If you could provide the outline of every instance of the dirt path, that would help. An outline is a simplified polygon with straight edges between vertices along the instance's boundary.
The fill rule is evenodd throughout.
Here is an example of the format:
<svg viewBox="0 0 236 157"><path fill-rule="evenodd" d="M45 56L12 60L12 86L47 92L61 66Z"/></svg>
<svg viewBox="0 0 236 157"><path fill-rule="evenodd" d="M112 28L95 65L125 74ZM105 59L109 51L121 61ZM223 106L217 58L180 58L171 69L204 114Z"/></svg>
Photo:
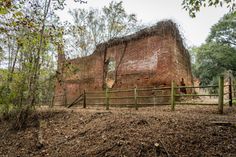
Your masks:
<svg viewBox="0 0 236 157"><path fill-rule="evenodd" d="M60 157L69 156L95 156L99 157L110 156L120 156L124 157L143 156L212 156L236 156L236 108L226 108L224 116L216 114L216 106L177 106L175 113L170 111L170 107L164 106L160 107L140 108L137 112L133 109L124 109L112 108L108 112L102 108L76 109L64 110L40 111L41 115L40 120L40 126L31 126L23 131L17 132L7 131L7 124L1 121L0 132L0 156L62 156Z"/></svg>

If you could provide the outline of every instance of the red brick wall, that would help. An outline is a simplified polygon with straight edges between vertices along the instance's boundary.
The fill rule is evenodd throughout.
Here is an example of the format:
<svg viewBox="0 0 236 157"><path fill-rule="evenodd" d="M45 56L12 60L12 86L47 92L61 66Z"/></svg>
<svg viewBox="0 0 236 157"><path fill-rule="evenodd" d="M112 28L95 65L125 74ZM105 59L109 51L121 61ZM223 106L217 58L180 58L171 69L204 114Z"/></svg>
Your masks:
<svg viewBox="0 0 236 157"><path fill-rule="evenodd" d="M180 85L181 79L183 78L186 85L189 86L193 85L193 79L191 70L191 66L190 57L187 51L185 51L181 50L181 48L172 38L173 42L173 50L174 54L172 58L173 70L173 80L175 80L176 84L179 85Z"/></svg>
<svg viewBox="0 0 236 157"><path fill-rule="evenodd" d="M120 65L117 71L117 81L113 88L132 88L137 85L139 87L146 87L164 85L170 86L171 80L175 80L178 84L183 77L186 81L186 84L190 85L192 78L190 63L190 60L178 45L175 39L169 33L164 36L151 36L109 47L100 52L95 53L90 56L82 58L67 61L74 67L78 67L78 72L75 73L65 74L65 79L67 91L67 101L70 103L85 90L102 90L104 83L104 71L105 61L111 58L116 61L116 66L120 61ZM59 83L57 83L56 90L56 95L60 95L62 91ZM60 104L60 100L55 99L56 104Z"/></svg>

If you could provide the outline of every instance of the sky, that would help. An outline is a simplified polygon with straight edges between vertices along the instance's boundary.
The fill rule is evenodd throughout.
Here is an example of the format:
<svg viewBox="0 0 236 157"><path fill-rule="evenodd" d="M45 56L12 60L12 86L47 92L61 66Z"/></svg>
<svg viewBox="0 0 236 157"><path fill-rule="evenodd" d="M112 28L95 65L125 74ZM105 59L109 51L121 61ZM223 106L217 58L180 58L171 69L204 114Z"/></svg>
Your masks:
<svg viewBox="0 0 236 157"><path fill-rule="evenodd" d="M123 0L123 5L128 14L135 13L138 19L142 21L142 23L150 25L164 19L171 19L176 22L179 26L181 32L182 32L185 39L185 43L189 46L199 46L204 43L210 31L210 29L222 16L228 12L228 9L225 7L220 7L216 8L214 7L202 8L201 11L196 14L196 18L191 18L188 13L188 12L183 9L181 5L182 0ZM64 10L56 12L63 22L67 20L71 22L72 18L68 13L68 9L81 8L101 8L104 6L109 4L112 0L87 0L87 4L74 3L74 0L66 0L67 5ZM115 1L121 1L117 0Z"/></svg>

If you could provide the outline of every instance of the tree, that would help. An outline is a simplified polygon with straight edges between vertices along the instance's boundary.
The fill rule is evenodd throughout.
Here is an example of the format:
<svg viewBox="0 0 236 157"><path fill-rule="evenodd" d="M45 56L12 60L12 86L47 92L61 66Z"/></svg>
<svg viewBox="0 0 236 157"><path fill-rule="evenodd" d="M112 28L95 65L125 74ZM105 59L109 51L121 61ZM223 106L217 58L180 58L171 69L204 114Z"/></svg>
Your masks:
<svg viewBox="0 0 236 157"><path fill-rule="evenodd" d="M195 49L196 57L195 70L193 70L195 76L201 80L201 85L215 84L218 76L226 71L231 70L232 70L235 75L236 73L236 61L235 63L236 57L236 49L228 45L216 43L217 42L210 42L212 43L207 43L198 48Z"/></svg>
<svg viewBox="0 0 236 157"><path fill-rule="evenodd" d="M54 11L58 9L62 9L65 5L64 0L33 0L29 1L25 0L0 0L0 60L6 64L2 66L4 73L3 79L1 79L1 85L8 89L8 95L15 95L10 98L6 97L6 103L10 103L14 105L19 104L27 104L33 106L37 100L40 93L39 87L41 82L52 74L51 72L55 70L54 62L55 55L54 51L56 46L55 43L59 44L61 43L55 42L62 36L58 36L58 28L61 27L57 17ZM78 0L78 2L82 3L85 1ZM45 76L45 71L49 72Z"/></svg>
<svg viewBox="0 0 236 157"><path fill-rule="evenodd" d="M55 74L55 54L53 53L55 50L54 43L57 38L57 28L58 18L53 11L64 6L64 1L38 0L27 1L25 0L5 0L0 2L0 44L1 50L0 54L4 54L1 58L4 64L1 68L0 91L0 111L3 107L3 113L8 114L12 108L20 112L15 112L18 114L22 114L27 115L28 113L21 112L23 110L27 111L42 99L51 94L53 88L46 88L52 85L48 83Z"/></svg>
<svg viewBox="0 0 236 157"><path fill-rule="evenodd" d="M235 47L236 45L236 10L235 12L229 13L223 16L220 21L211 28L211 32L207 39L208 42L215 41L213 42L218 42L231 45Z"/></svg>
<svg viewBox="0 0 236 157"><path fill-rule="evenodd" d="M235 12L234 12L226 14L226 15L216 24L211 28L211 31L206 41L206 43L197 48L197 47L191 49L190 51L193 55L195 59L195 63L193 63L193 71L194 75L200 79L202 84L205 85L212 84L216 83L217 79L218 76L229 70L232 70L234 75L236 75L236 48L235 41L236 37L235 30L236 23L235 18L236 20L236 16Z"/></svg>
<svg viewBox="0 0 236 157"><path fill-rule="evenodd" d="M222 7L224 5L226 5L230 10L231 11L235 11L236 7L236 1L234 0L183 0L182 3L183 8L188 11L190 16L193 17L195 17L197 12L200 11L201 7L205 7L209 6L220 7L218 6Z"/></svg>
<svg viewBox="0 0 236 157"><path fill-rule="evenodd" d="M11 1L12 8L17 8L19 9L8 10L8 13L1 15L1 24L1 41L0 43L3 47L4 51L9 54L5 56L8 69L5 79L3 79L3 90L8 91L8 92L1 91L8 95L4 96L5 100L3 104L12 104L17 106L21 106L27 103L29 107L34 104L36 90L35 86L40 77L39 76L40 70L44 65L45 61L44 57L49 50L48 44L49 40L41 30L46 28L41 25L43 17L42 10L44 5L49 3L43 3L37 0L29 2L21 1ZM28 101L30 98L32 101Z"/></svg>
<svg viewBox="0 0 236 157"><path fill-rule="evenodd" d="M140 23L139 25L135 14L127 14L123 7L122 2L116 2L112 1L108 6L104 6L102 10L94 9L87 10L81 9L72 10L69 12L72 16L74 20L74 24L70 25L68 36L69 42L67 39L67 47L72 48L70 51L76 52L76 56L86 56L92 53L97 45L108 40L116 37L120 37L134 32L140 28ZM73 40L70 39L73 38Z"/></svg>

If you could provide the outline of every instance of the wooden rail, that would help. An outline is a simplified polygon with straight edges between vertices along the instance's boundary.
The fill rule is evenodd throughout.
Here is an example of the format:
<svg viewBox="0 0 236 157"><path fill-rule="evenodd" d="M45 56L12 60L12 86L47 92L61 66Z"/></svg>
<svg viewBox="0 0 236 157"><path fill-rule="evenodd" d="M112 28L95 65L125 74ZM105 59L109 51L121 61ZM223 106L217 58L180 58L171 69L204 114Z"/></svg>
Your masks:
<svg viewBox="0 0 236 157"><path fill-rule="evenodd" d="M206 96L220 96L217 94L177 94L174 96L179 97L193 97Z"/></svg>
<svg viewBox="0 0 236 157"><path fill-rule="evenodd" d="M176 102L176 104L187 105L218 105L218 103L208 103L194 102Z"/></svg>
<svg viewBox="0 0 236 157"><path fill-rule="evenodd" d="M84 94L82 94L70 104L66 107L69 108L74 105L78 103L83 100Z"/></svg>
<svg viewBox="0 0 236 157"><path fill-rule="evenodd" d="M219 86L217 85L208 85L204 86L179 86L175 87L178 89L179 88L214 88Z"/></svg>
<svg viewBox="0 0 236 157"><path fill-rule="evenodd" d="M169 90L172 88L170 87L162 87L160 88L148 88L144 89L146 88L141 89L137 89L137 91L158 91Z"/></svg>
<svg viewBox="0 0 236 157"><path fill-rule="evenodd" d="M83 94L72 103L73 105L79 101L83 101L83 107L86 108L86 105L102 105L106 107L107 111L111 105L120 106L133 106L137 111L139 107L147 105L170 105L173 112L175 110L176 104L179 105L218 105L218 110L221 115L223 112L223 106L229 102L229 106L233 106L232 105L233 100L236 100L233 96L236 92L232 91L232 87L236 86L235 84L231 84L231 80L228 85L224 85L224 80L223 76L220 76L218 85L198 86L176 86L176 83L172 80L171 87L149 88L138 88L136 87L132 89L121 89L111 90L107 87L105 91L86 91L84 90ZM214 88L218 88L218 94L182 94L176 91L182 88L186 88L191 89L202 88L207 89ZM178 100L182 100L178 98L185 97L203 97L207 96L211 97L218 97L218 103L198 102L188 102L176 101ZM155 101L160 99L158 98L170 98L169 102L165 102L161 103ZM87 100L104 100L103 103L88 103ZM126 100L126 103L115 103L111 100ZM228 95L230 99L224 101L224 96ZM151 99L146 103L140 102L146 99ZM117 94L126 95L124 96L113 96L117 93ZM229 88L228 92L224 92L224 88ZM160 95L159 91L163 91L164 93ZM167 95L165 91L170 91ZM151 104L150 101L154 101ZM152 94L148 93L151 92Z"/></svg>

